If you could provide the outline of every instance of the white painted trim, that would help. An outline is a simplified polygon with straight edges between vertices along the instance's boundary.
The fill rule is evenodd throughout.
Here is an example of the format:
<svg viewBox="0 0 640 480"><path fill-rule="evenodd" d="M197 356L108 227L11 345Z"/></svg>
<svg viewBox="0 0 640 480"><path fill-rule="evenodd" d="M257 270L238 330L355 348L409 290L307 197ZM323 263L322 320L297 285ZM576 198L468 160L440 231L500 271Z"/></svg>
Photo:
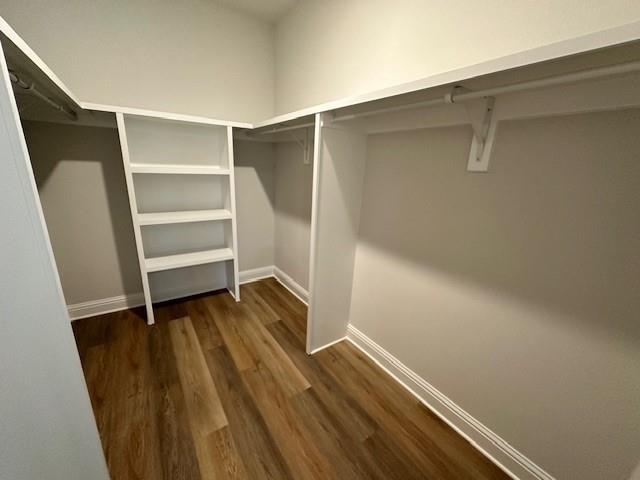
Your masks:
<svg viewBox="0 0 640 480"><path fill-rule="evenodd" d="M347 335L344 337L340 338L331 342L327 344L316 348L310 352L309 351L309 355L312 355L343 341L348 339Z"/></svg>
<svg viewBox="0 0 640 480"><path fill-rule="evenodd" d="M71 321L73 321L85 318L114 312L144 305L144 296L141 292L133 294L116 296L90 301L67 305L67 308Z"/></svg>
<svg viewBox="0 0 640 480"><path fill-rule="evenodd" d="M147 323L151 326L154 322L154 315L150 289L148 272L145 259L141 228L138 219L138 211L135 188L132 171L126 129L126 122L122 113L116 113L116 119L122 156L123 166L133 227L140 273L144 296L146 305Z"/></svg>
<svg viewBox="0 0 640 480"><path fill-rule="evenodd" d="M227 246L230 242L233 253L233 259L231 263L226 265L227 277L227 282L234 292L232 296L237 303L241 299L239 275L239 255L238 246L237 223L236 197L235 186L235 168L233 136L233 128L227 125L227 150L229 174L227 198L225 207L231 211L231 230L229 239L229 232L225 233ZM233 276L233 283L229 282L229 277L231 273Z"/></svg>
<svg viewBox="0 0 640 480"><path fill-rule="evenodd" d="M348 326L347 340L369 357L378 365L452 428L514 479L539 480L554 480L553 476L548 473L475 418L465 411L433 386L410 369L390 353L352 325Z"/></svg>
<svg viewBox="0 0 640 480"><path fill-rule="evenodd" d="M314 135L312 185L312 197L311 208L310 231L309 278L308 282L309 288L309 292L315 292L315 275L317 259L317 229L319 210L319 182L321 170L322 155L322 137L324 118L323 114L319 113L315 115ZM309 297L306 330L306 343L305 350L307 354L311 354L312 350L312 336L314 320L314 307L315 295Z"/></svg>
<svg viewBox="0 0 640 480"><path fill-rule="evenodd" d="M68 313L71 321L128 309L145 305L143 292L141 292L125 295L121 295L67 305ZM255 269L242 271L239 275L240 279L240 283L249 283L274 276L274 266L268 266ZM187 292L181 291L166 292L160 299L154 299L154 304L179 298L204 293L211 290L203 290L201 291L191 291Z"/></svg>
<svg viewBox="0 0 640 480"><path fill-rule="evenodd" d="M309 295L308 291L303 288L288 275L276 266L274 266L274 276L278 282L284 286L288 290L302 302L306 305L308 305L308 301Z"/></svg>
<svg viewBox="0 0 640 480"><path fill-rule="evenodd" d="M84 318L111 313L132 308L146 305L143 292L139 292L133 294L123 295L68 305L67 307L72 321ZM205 288L196 290L174 289L160 293L158 297L153 299L152 305L173 300L215 291L220 289ZM233 292L229 291L233 297Z"/></svg>
<svg viewBox="0 0 640 480"><path fill-rule="evenodd" d="M250 283L267 278L274 277L274 266L273 265L269 266L262 267L241 271L239 273L239 281L240 285Z"/></svg>

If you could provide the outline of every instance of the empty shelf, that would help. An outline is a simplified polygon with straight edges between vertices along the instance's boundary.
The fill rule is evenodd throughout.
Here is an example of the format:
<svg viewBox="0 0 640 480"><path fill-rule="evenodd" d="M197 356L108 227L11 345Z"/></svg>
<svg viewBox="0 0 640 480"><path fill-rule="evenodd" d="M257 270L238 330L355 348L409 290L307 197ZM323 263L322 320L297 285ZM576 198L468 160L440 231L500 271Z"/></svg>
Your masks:
<svg viewBox="0 0 640 480"><path fill-rule="evenodd" d="M179 268L224 261L234 259L233 251L229 248L220 248L222 249L209 250L190 253L150 258L145 259L145 264L147 272L152 272Z"/></svg>
<svg viewBox="0 0 640 480"><path fill-rule="evenodd" d="M216 209L214 210L202 210L180 211L170 212L148 213L138 214L137 218L140 225L155 225L170 224L211 221L231 219L232 215L230 211L225 209Z"/></svg>
<svg viewBox="0 0 640 480"><path fill-rule="evenodd" d="M137 163L131 163L130 165L132 173L166 174L187 174L210 175L227 175L231 172L229 169L211 165L163 164Z"/></svg>

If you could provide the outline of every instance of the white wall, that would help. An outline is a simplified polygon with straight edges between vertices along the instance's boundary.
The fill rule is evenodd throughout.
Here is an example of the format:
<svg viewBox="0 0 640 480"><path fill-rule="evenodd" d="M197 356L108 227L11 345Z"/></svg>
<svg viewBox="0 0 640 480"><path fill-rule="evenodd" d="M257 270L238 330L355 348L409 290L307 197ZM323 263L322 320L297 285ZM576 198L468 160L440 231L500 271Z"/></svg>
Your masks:
<svg viewBox="0 0 640 480"><path fill-rule="evenodd" d="M108 474L77 351L59 287L58 277L50 255L50 247L44 226L32 174L18 128L17 112L9 99L8 77L4 65L0 65L0 124L0 222L2 228L0 246L0 479L37 479L58 480L77 479L108 480Z"/></svg>
<svg viewBox="0 0 640 480"><path fill-rule="evenodd" d="M303 164L303 152L300 146L292 142L276 144L276 183L275 206L275 266L292 278L301 287L308 291L311 211L313 171L313 164Z"/></svg>
<svg viewBox="0 0 640 480"><path fill-rule="evenodd" d="M640 20L640 2L633 0L616 0L607 2L604 9L602 2L578 0L501 1L497 0L456 2L437 0L335 0L302 1L276 24L276 113L283 113L399 84L560 41Z"/></svg>
<svg viewBox="0 0 640 480"><path fill-rule="evenodd" d="M23 125L35 176L67 304L73 304L141 292L141 283L117 129L25 121Z"/></svg>
<svg viewBox="0 0 640 480"><path fill-rule="evenodd" d="M270 143L243 141L234 141L234 148L238 242L240 271L255 269L274 265L274 240L275 236L274 221L275 193L275 145Z"/></svg>
<svg viewBox="0 0 640 480"><path fill-rule="evenodd" d="M640 444L640 327L637 319L640 308L640 173L639 152L640 109L624 111L501 123L488 174L466 173L471 133L469 126L373 135L369 139L359 238L356 255L350 322L472 415L558 479L627 479L637 463Z"/></svg>
<svg viewBox="0 0 640 480"><path fill-rule="evenodd" d="M125 2L74 0L63 2L40 0L0 0L0 13L83 101L203 115L230 120L247 121L262 120L272 115L420 79L424 77L640 20L640 4L632 0L613 0L603 9L600 3L575 0L458 2L455 7L441 0L302 0L275 25L208 0L136 0Z"/></svg>
<svg viewBox="0 0 640 480"><path fill-rule="evenodd" d="M0 0L0 14L70 88L83 101L207 116L228 120L251 121L272 116L274 104L274 70L273 27L266 22L224 7L210 0L136 0L117 2L106 0L72 0L63 2L47 0Z"/></svg>

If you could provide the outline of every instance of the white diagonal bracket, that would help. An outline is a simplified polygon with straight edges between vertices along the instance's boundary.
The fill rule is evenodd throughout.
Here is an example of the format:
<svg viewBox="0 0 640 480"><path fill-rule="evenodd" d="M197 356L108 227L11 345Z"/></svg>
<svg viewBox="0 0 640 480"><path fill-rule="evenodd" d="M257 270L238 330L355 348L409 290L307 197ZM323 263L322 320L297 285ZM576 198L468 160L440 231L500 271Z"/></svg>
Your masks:
<svg viewBox="0 0 640 480"><path fill-rule="evenodd" d="M305 140L300 140L292 131L288 131L288 133L293 140L302 148L303 152L303 164L311 164L310 145L310 133L308 128L305 128Z"/></svg>
<svg viewBox="0 0 640 480"><path fill-rule="evenodd" d="M465 108L469 117L473 130L473 135L467 168L467 171L474 172L487 172L496 131L497 122L497 118L494 114L495 106L495 97L487 97L477 102L468 102L464 103Z"/></svg>

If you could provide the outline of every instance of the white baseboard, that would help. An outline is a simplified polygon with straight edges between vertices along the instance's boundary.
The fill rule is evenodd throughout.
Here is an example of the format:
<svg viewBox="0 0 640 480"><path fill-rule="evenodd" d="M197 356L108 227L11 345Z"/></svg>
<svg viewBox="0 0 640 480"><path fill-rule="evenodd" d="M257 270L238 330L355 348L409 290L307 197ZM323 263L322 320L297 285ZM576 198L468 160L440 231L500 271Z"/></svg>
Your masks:
<svg viewBox="0 0 640 480"><path fill-rule="evenodd" d="M145 304L143 292L133 294L117 296L74 304L67 305L70 320L73 321L89 317L106 314L141 306ZM217 290L214 285L214 288L195 289L173 289L161 292L153 299L153 303L158 303Z"/></svg>
<svg viewBox="0 0 640 480"><path fill-rule="evenodd" d="M270 266L262 267L248 270L240 271L239 274L239 282L242 286L242 284L254 282L265 278L274 277L274 266Z"/></svg>
<svg viewBox="0 0 640 480"><path fill-rule="evenodd" d="M67 305L68 314L72 321L94 316L101 315L144 305L144 297L142 292L133 294L116 296L107 298Z"/></svg>
<svg viewBox="0 0 640 480"><path fill-rule="evenodd" d="M111 297L67 305L69 317L72 321L113 312L119 311L144 305L144 299L143 292ZM306 304L309 294L286 274L272 265L239 272L240 284L254 282L265 278L274 277L297 297ZM200 294L211 290L206 288L205 290L189 291L175 290L164 292L153 302L167 301L187 296Z"/></svg>
<svg viewBox="0 0 640 480"><path fill-rule="evenodd" d="M407 367L395 357L352 325L348 325L348 340L377 364L444 421L514 479L531 480L555 480L553 477L460 407L429 383Z"/></svg>
<svg viewBox="0 0 640 480"><path fill-rule="evenodd" d="M307 290L302 287L297 283L288 275L277 267L273 266L275 279L280 283L286 288L295 296L306 305L308 305L308 299L309 295Z"/></svg>

